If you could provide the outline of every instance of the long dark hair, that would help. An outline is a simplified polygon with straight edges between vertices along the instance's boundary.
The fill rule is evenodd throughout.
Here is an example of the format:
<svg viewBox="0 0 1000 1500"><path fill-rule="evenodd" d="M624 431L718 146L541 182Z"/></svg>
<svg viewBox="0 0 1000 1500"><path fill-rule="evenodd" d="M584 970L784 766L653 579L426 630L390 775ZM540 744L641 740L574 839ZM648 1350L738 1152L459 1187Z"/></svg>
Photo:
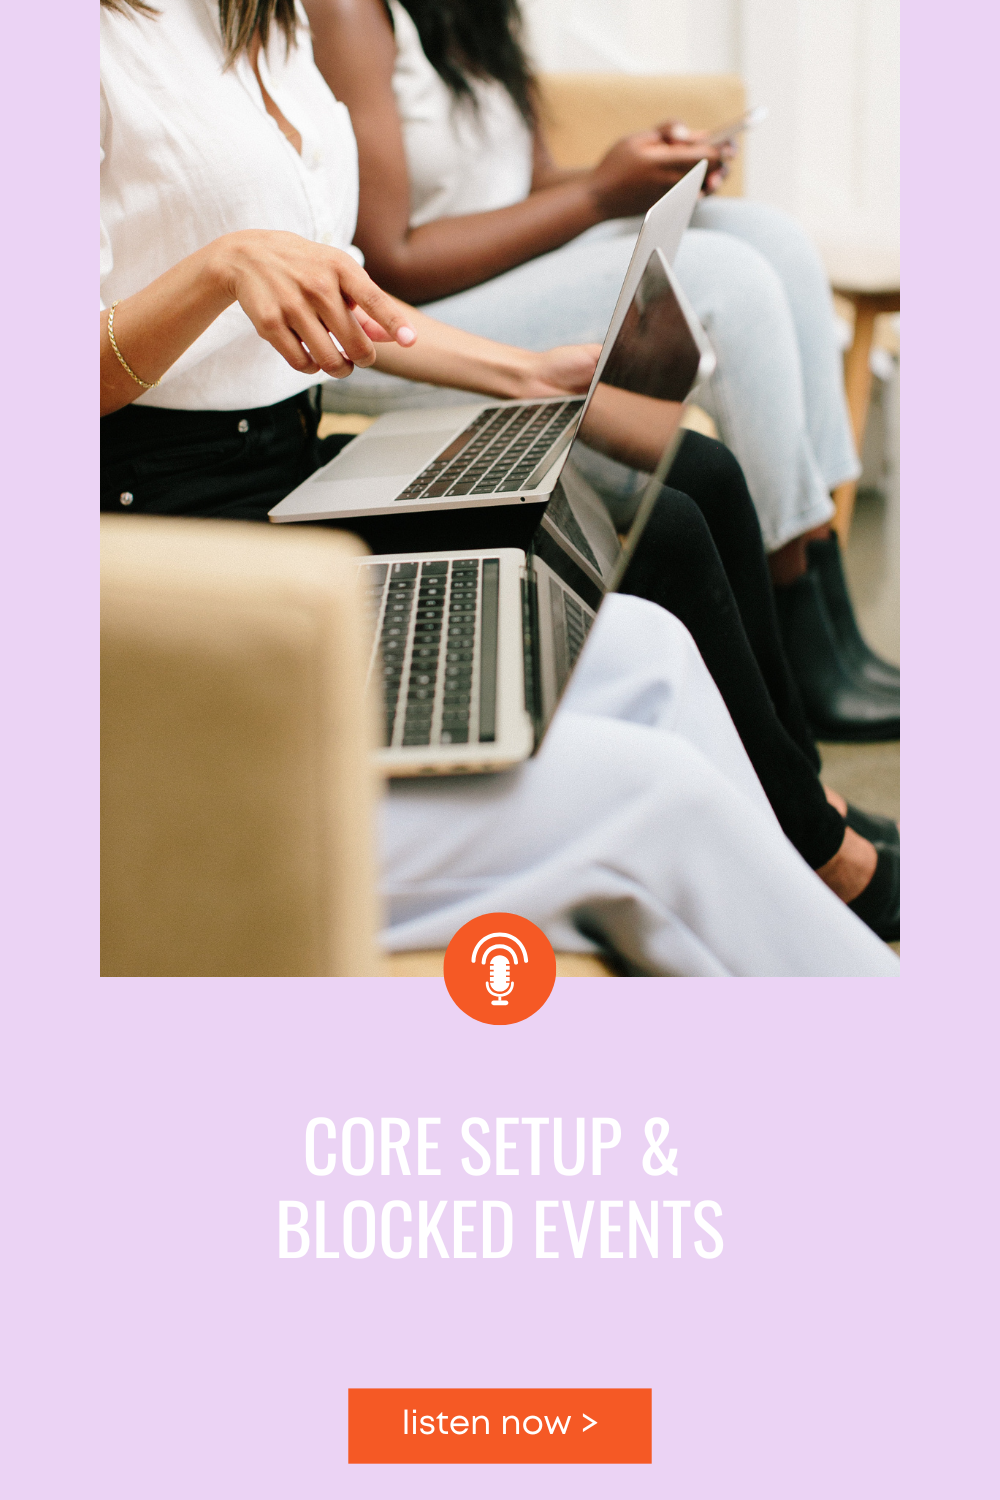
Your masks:
<svg viewBox="0 0 1000 1500"><path fill-rule="evenodd" d="M287 46L293 45L296 37L297 23L295 11L295 0L218 0L220 24L225 45L227 66L248 49L255 34L259 33L262 47L266 47L272 25L284 34ZM150 16L158 14L154 5L145 0L101 0L101 6L123 13L133 11Z"/></svg>
<svg viewBox="0 0 1000 1500"><path fill-rule="evenodd" d="M504 86L527 123L533 126L536 113L534 79L522 44L523 24L518 0L400 0L414 21L425 55L456 98L474 101L469 76L493 78Z"/></svg>

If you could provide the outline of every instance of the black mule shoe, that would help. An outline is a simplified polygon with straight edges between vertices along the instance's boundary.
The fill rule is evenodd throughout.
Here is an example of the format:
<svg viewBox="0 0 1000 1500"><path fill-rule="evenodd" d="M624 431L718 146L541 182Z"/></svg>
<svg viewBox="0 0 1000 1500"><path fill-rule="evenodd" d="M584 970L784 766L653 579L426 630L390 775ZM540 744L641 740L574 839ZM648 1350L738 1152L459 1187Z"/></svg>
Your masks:
<svg viewBox="0 0 1000 1500"><path fill-rule="evenodd" d="M816 572L831 621L837 643L845 660L855 673L873 686L887 687L898 692L900 683L900 669L880 658L866 643L858 627L848 589L837 535L832 532L828 539L815 540L807 544L807 553L810 570Z"/></svg>
<svg viewBox="0 0 1000 1500"><path fill-rule="evenodd" d="M867 887L852 901L846 904L885 942L899 941L900 933L900 862L899 849L876 841L875 846L878 858L875 870Z"/></svg>
<svg viewBox="0 0 1000 1500"><path fill-rule="evenodd" d="M813 733L819 740L853 742L891 741L899 739L899 697L898 690L871 685L853 672L841 653L816 572L809 571L791 584L774 589L782 642L793 674L798 686Z"/></svg>
<svg viewBox="0 0 1000 1500"><path fill-rule="evenodd" d="M865 812L848 803L847 807L846 824L862 837L875 844L881 843L898 849L900 844L900 833L898 825L890 818Z"/></svg>

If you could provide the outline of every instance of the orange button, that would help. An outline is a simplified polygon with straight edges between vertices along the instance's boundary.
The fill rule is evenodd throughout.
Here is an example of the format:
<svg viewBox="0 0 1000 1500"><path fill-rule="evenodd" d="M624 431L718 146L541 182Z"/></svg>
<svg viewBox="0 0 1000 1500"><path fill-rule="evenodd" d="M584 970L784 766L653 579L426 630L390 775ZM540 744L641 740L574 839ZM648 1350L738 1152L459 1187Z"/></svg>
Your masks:
<svg viewBox="0 0 1000 1500"><path fill-rule="evenodd" d="M348 1461L352 1464L651 1464L651 1390L639 1388L585 1389L481 1389L459 1388L437 1389L349 1389L349 1420Z"/></svg>
<svg viewBox="0 0 1000 1500"><path fill-rule="evenodd" d="M493 912L471 919L454 935L445 952L443 974L447 990L458 1007L471 1018L490 1025L510 1025L535 1014L550 996L556 980L556 957L547 936L534 923L513 913Z"/></svg>

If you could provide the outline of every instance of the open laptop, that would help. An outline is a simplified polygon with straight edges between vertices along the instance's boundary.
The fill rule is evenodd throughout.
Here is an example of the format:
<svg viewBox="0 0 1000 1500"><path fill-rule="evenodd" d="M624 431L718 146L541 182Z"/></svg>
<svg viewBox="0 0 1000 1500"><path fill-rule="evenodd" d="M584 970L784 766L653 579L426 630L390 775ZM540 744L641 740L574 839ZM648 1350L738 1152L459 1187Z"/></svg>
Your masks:
<svg viewBox="0 0 1000 1500"><path fill-rule="evenodd" d="M389 776L467 774L504 769L529 757L541 742L605 595L617 588L634 553L680 441L684 404L699 381L711 373L715 362L708 341L660 250L649 256L529 549L501 548L373 556L362 561L373 640L369 674L381 674L384 715L379 765ZM588 458L597 452L651 475L624 545L620 542L603 501L587 480Z"/></svg>
<svg viewBox="0 0 1000 1500"><path fill-rule="evenodd" d="M505 401L487 398L470 399L452 406L393 412L382 416L269 512L271 522L336 521L369 516L404 516L411 513L544 502L553 491L574 436L653 248L659 248L671 261L696 204L707 166L701 162L652 207L644 219L589 392L584 396Z"/></svg>

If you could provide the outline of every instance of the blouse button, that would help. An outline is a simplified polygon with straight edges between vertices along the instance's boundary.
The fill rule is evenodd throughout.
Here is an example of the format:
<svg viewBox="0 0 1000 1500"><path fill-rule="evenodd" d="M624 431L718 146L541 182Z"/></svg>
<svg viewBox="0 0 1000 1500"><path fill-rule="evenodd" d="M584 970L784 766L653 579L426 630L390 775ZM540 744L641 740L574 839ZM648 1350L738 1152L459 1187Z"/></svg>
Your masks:
<svg viewBox="0 0 1000 1500"><path fill-rule="evenodd" d="M241 419L238 424L238 432L245 435L249 430L249 422L245 419Z"/></svg>
<svg viewBox="0 0 1000 1500"><path fill-rule="evenodd" d="M131 506L135 497L132 492L126 491L120 494L119 498L121 506Z"/></svg>

